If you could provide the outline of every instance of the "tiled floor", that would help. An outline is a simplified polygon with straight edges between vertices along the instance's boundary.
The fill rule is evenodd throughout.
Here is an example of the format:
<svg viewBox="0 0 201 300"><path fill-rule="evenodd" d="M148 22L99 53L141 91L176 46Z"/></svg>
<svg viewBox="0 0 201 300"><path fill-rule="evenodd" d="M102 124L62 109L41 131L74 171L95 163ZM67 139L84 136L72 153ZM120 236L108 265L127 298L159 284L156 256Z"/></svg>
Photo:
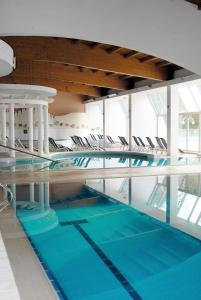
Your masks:
<svg viewBox="0 0 201 300"><path fill-rule="evenodd" d="M18 300L20 299L16 284L11 267L9 261L2 237L0 232L0 299L3 300L14 300L12 299Z"/></svg>

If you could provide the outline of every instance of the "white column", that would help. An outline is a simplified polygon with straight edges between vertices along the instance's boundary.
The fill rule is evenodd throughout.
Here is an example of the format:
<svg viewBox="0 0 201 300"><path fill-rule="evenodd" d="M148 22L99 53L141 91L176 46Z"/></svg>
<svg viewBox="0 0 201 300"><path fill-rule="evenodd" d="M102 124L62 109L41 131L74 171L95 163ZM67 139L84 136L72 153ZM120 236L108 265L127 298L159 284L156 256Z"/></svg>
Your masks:
<svg viewBox="0 0 201 300"><path fill-rule="evenodd" d="M39 155L42 155L43 153L43 107L42 105L38 105L38 149Z"/></svg>
<svg viewBox="0 0 201 300"><path fill-rule="evenodd" d="M105 137L106 131L106 122L105 107L105 100L103 100L103 145L101 145L105 150L106 144L106 135Z"/></svg>
<svg viewBox="0 0 201 300"><path fill-rule="evenodd" d="M16 185L15 184L11 184L11 190L13 194L12 204L11 204L15 214L16 214Z"/></svg>
<svg viewBox="0 0 201 300"><path fill-rule="evenodd" d="M49 126L48 111L48 105L45 105L44 108L44 151L47 155L49 152L49 143L48 139L49 135Z"/></svg>
<svg viewBox="0 0 201 300"><path fill-rule="evenodd" d="M13 148L15 147L15 135L14 118L14 103L10 103L12 104L9 104L9 138L10 144L9 146ZM11 157L15 157L15 150L10 150Z"/></svg>
<svg viewBox="0 0 201 300"><path fill-rule="evenodd" d="M40 208L42 212L44 209L44 183L39 183L39 198Z"/></svg>
<svg viewBox="0 0 201 300"><path fill-rule="evenodd" d="M50 201L49 196L49 182L45 182L44 184L45 194L45 207L46 209L49 208L50 204L49 206L49 199Z"/></svg>
<svg viewBox="0 0 201 300"><path fill-rule="evenodd" d="M31 107L32 108L28 108L28 139L29 151L32 152L33 152L33 108Z"/></svg>
<svg viewBox="0 0 201 300"><path fill-rule="evenodd" d="M132 96L133 95L129 94L129 101L128 99L129 103L129 149L131 152L132 148Z"/></svg>
<svg viewBox="0 0 201 300"><path fill-rule="evenodd" d="M2 144L5 145L6 145L6 108L2 108L1 111L1 123L2 133L1 131L2 137Z"/></svg>
<svg viewBox="0 0 201 300"><path fill-rule="evenodd" d="M33 202L31 203L35 202L34 195L34 183L30 183L29 186L29 198L30 202Z"/></svg>
<svg viewBox="0 0 201 300"><path fill-rule="evenodd" d="M172 224L173 224L176 222L177 218L177 210L178 204L177 206L178 200L178 196L179 180L179 176L177 175L172 175L167 177L167 197L166 202L167 200L166 211L166 222Z"/></svg>
<svg viewBox="0 0 201 300"><path fill-rule="evenodd" d="M168 146L167 153L169 156L176 156L178 153L178 96L177 96L174 88L170 86L168 86L167 89L167 142Z"/></svg>

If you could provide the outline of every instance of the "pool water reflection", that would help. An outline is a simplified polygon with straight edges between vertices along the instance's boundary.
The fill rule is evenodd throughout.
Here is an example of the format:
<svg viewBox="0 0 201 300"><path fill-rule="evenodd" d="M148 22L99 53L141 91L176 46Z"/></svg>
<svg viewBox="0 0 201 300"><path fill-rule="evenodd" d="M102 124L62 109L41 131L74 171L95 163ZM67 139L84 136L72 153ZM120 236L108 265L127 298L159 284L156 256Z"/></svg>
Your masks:
<svg viewBox="0 0 201 300"><path fill-rule="evenodd" d="M53 162L49 162L42 160L22 159L18 159L16 163L12 163L11 165L4 165L0 166L0 172L10 171L14 172L19 171L45 171L49 170L54 171L60 170L62 171L75 169L92 169L115 168L125 168L148 167L159 167L171 165L176 166L192 165L196 165L201 163L201 158L194 156L186 156L170 159L163 157L156 157L154 158L147 155L115 154L111 155L107 154L101 156L96 153L92 154L85 155L87 154L72 154L68 155L62 154L59 157L58 154L54 158L54 155L51 157L56 160Z"/></svg>
<svg viewBox="0 0 201 300"><path fill-rule="evenodd" d="M191 175L157 176L90 180L84 180L79 182L55 184L45 183L17 186L14 195L13 207L17 209L17 215L35 250L56 288L61 299L172 299L198 299L201 292L201 280L199 275L201 263L201 174Z"/></svg>

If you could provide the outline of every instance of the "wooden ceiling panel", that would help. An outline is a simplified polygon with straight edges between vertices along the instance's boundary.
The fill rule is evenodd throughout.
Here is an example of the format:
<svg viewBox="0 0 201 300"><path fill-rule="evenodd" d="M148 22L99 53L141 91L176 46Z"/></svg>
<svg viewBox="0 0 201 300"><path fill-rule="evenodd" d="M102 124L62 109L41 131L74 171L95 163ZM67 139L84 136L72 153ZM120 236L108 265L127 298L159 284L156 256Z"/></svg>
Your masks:
<svg viewBox="0 0 201 300"><path fill-rule="evenodd" d="M0 79L0 83L18 83L44 85L50 86L62 91L85 95L89 97L98 97L109 93L109 89L116 90L126 90L132 87L131 82L145 79L162 80L170 79L173 73L172 70L179 67L161 59L141 52L117 46L94 42L74 39L47 37L2 37L14 50L16 58L16 69L9 75Z"/></svg>
<svg viewBox="0 0 201 300"><path fill-rule="evenodd" d="M69 65L54 63L43 61L27 61L19 59L17 62L17 68L12 72L12 77L20 77L35 78L39 77L42 78L46 78L70 82L74 82L76 83L106 88L110 89L123 90L128 90L128 83L116 77L113 78L106 75L104 72L95 70L97 72L93 72L92 70L80 67Z"/></svg>
<svg viewBox="0 0 201 300"><path fill-rule="evenodd" d="M10 76L1 77L0 79L0 83L22 84L37 85L39 85L51 87L63 92L75 93L76 94L85 95L91 97L98 97L103 96L100 89L96 87L69 82L67 82L50 78L44 78L36 77L32 78L22 77L17 77L9 75Z"/></svg>
<svg viewBox="0 0 201 300"><path fill-rule="evenodd" d="M133 57L129 61L125 60L122 56L117 53L108 54L107 52L102 49L93 49L81 43L75 44L68 41L70 40L63 38L37 37L9 37L5 39L14 49L16 57L19 59L55 62L81 66L87 68L92 68L102 70L102 71L118 73L152 79L159 80L163 80L167 79L167 72L158 68L152 63L142 63Z"/></svg>

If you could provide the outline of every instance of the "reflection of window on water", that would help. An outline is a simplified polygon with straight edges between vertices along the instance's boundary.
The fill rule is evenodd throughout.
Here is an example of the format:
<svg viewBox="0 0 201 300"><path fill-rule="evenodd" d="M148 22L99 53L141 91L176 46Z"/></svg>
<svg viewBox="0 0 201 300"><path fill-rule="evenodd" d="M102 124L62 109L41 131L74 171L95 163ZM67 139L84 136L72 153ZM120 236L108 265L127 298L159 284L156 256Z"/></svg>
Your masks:
<svg viewBox="0 0 201 300"><path fill-rule="evenodd" d="M119 194L121 195L123 199L127 200L128 198L129 188L129 184L128 179L124 179L121 184L118 190Z"/></svg>
<svg viewBox="0 0 201 300"><path fill-rule="evenodd" d="M109 196L118 200L121 202L126 203L128 203L129 199L129 179L127 178L116 178L114 179L105 179L105 193Z"/></svg>
<svg viewBox="0 0 201 300"><path fill-rule="evenodd" d="M200 189L201 183L201 175L197 175L192 176L184 175L185 176L180 176L179 181L179 187L177 195L177 211L176 213L178 218L182 219L190 223L193 223L201 226L201 187ZM167 193L167 183L165 179L161 179L156 183L150 196L147 202L147 206L152 207L157 210L166 211Z"/></svg>
<svg viewBox="0 0 201 300"><path fill-rule="evenodd" d="M166 211L166 206L167 190L167 186L162 183L157 183L154 188L153 191L150 196L147 203L147 206L149 206L159 210Z"/></svg>

